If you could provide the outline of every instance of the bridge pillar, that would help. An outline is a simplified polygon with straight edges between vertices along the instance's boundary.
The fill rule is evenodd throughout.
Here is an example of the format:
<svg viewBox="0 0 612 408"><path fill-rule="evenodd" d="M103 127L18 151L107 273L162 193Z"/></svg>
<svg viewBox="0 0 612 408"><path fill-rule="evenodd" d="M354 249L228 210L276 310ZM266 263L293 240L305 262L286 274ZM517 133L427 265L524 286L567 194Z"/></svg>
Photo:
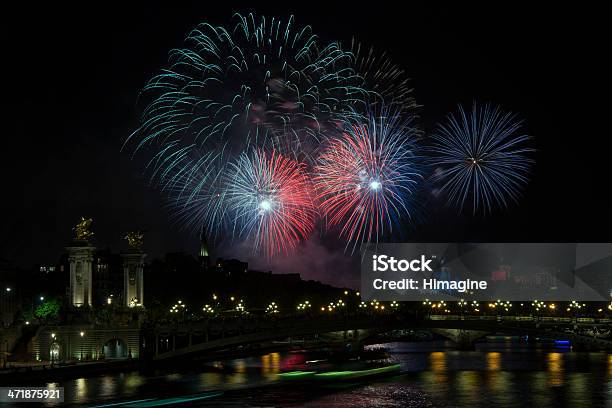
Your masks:
<svg viewBox="0 0 612 408"><path fill-rule="evenodd" d="M144 306L144 285L143 280L144 260L146 256L140 249L132 249L128 251L122 251L121 254L124 272L124 289L123 300L124 306L131 307L140 306Z"/></svg>
<svg viewBox="0 0 612 408"><path fill-rule="evenodd" d="M70 299L71 305L75 307L92 306L92 264L94 259L95 247L91 246L88 241L77 241L72 246L65 248L68 250L70 266Z"/></svg>

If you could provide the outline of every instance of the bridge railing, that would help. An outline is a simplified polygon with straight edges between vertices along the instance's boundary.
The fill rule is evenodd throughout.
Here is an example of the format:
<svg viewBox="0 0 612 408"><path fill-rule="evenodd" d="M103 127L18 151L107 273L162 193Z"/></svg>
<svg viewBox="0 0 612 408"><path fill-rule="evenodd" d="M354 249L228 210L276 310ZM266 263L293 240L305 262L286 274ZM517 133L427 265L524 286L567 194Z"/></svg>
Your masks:
<svg viewBox="0 0 612 408"><path fill-rule="evenodd" d="M602 318L582 317L578 318L547 316L532 316L534 315L524 316L484 315L480 316L448 314L434 315L433 314L429 316L429 320L459 320L482 321L498 321L531 322L536 321L546 323L555 323L568 324L572 323L581 324L612 324L612 319L606 318Z"/></svg>

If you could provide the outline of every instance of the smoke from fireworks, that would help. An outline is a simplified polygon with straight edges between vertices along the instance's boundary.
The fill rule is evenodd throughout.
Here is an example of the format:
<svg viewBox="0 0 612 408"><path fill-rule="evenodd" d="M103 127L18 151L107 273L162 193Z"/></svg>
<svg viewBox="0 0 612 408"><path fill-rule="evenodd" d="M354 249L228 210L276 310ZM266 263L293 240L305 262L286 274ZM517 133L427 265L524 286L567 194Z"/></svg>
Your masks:
<svg viewBox="0 0 612 408"><path fill-rule="evenodd" d="M422 178L418 165L419 159L415 151L416 130L409 124L394 114L383 114L379 116L371 113L366 120L349 126L340 138L331 140L319 157L315 169L314 182L321 208L331 226L339 226L341 235L353 246L353 251L358 243L369 241L377 242L384 235L392 232L393 226L403 219L410 220L412 216L413 200L417 185Z"/></svg>
<svg viewBox="0 0 612 408"><path fill-rule="evenodd" d="M488 212L495 206L507 207L508 200L517 201L521 187L528 182L527 176L533 161L528 155L535 150L526 146L530 137L521 132L521 123L514 114L501 112L500 107L480 106L475 103L470 113L466 113L460 105L457 114L449 114L446 121L438 125L437 130L432 137L435 171L433 181L439 185L439 190L448 197L449 202L462 209L471 202L472 210L474 214L481 210Z"/></svg>

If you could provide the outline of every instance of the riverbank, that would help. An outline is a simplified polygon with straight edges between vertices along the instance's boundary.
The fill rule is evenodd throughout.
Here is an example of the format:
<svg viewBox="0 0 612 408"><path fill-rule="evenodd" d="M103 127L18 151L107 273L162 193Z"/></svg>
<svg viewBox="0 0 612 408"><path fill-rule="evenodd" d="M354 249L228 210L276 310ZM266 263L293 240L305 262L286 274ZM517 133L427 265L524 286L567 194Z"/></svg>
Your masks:
<svg viewBox="0 0 612 408"><path fill-rule="evenodd" d="M55 365L36 363L14 363L12 368L0 371L0 383L13 385L31 385L35 383L52 382L123 372L137 371L147 373L156 370L182 370L201 369L204 364L215 361L254 357L276 352L293 352L303 350L311 352L328 350L328 348L320 346L314 347L296 347L295 345L275 344L266 347L250 348L234 350L223 350L189 359L164 361L146 360L114 360L83 362L60 363Z"/></svg>
<svg viewBox="0 0 612 408"><path fill-rule="evenodd" d="M15 365L9 369L0 371L0 383L14 386L23 384L26 385L31 385L35 383L57 381L81 377L87 377L97 375L136 370L141 366L137 360L110 360L108 361L82 362L74 363L55 364L52 366L48 364Z"/></svg>

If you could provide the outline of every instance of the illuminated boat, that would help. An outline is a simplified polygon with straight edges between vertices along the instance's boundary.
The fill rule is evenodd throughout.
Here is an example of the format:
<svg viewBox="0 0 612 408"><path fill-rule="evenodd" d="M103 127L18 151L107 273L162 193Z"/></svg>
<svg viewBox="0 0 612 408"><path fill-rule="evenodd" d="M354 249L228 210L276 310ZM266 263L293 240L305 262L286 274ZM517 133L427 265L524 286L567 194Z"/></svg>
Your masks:
<svg viewBox="0 0 612 408"><path fill-rule="evenodd" d="M361 381L376 377L391 375L397 374L401 372L401 368L400 364L394 364L385 366L372 368L348 370L322 371L323 372L311 371L292 371L278 374L279 378L284 381L300 382L309 381L321 381L325 382L330 381L350 381L354 380Z"/></svg>

